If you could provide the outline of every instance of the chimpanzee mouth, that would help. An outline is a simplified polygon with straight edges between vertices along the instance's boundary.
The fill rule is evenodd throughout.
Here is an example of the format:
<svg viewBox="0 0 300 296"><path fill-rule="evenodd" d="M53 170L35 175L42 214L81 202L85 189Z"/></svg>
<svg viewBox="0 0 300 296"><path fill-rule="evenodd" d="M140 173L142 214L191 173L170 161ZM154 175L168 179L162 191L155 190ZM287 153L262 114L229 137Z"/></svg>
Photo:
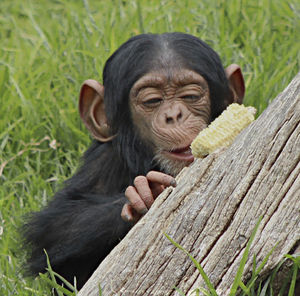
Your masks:
<svg viewBox="0 0 300 296"><path fill-rule="evenodd" d="M182 148L180 148L174 149L170 151L165 151L167 155L171 158L175 160L178 160L188 162L193 162L194 160L194 158L191 151L190 145Z"/></svg>

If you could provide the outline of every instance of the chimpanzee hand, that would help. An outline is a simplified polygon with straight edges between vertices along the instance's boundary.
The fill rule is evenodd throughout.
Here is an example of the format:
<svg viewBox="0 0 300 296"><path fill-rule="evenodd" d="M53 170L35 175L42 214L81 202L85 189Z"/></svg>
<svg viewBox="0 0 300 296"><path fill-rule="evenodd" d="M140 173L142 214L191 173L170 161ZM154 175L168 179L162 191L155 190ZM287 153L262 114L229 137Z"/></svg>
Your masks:
<svg viewBox="0 0 300 296"><path fill-rule="evenodd" d="M175 179L171 176L160 172L155 171L151 171L145 176L137 176L134 180L134 186L128 186L125 192L125 196L126 196L129 202L124 205L121 214L123 220L132 222L136 222L146 213L153 203L157 197L166 187L171 186L175 187L176 183Z"/></svg>

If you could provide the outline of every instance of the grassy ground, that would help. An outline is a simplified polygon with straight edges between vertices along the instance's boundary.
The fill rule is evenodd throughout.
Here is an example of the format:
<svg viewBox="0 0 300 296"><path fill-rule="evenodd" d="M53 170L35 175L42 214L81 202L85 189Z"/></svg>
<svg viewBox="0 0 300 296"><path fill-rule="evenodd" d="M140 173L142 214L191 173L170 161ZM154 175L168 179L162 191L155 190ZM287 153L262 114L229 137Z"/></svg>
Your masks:
<svg viewBox="0 0 300 296"><path fill-rule="evenodd" d="M24 214L42 207L65 179L75 171L80 156L89 144L90 139L78 116L77 107L78 92L82 81L88 78L101 79L101 72L105 61L114 50L131 36L144 32L162 33L168 31L180 31L196 35L212 46L220 55L224 64L237 63L243 68L247 88L246 103L256 106L260 113L276 95L281 92L299 70L300 62L299 34L300 30L300 6L298 1L272 0L251 1L233 0L174 1L169 0L141 1L102 0L98 1L28 0L0 0L0 295L50 295L45 283L38 279L33 280L24 278L21 272L23 259L18 250L20 245L17 229L21 224Z"/></svg>

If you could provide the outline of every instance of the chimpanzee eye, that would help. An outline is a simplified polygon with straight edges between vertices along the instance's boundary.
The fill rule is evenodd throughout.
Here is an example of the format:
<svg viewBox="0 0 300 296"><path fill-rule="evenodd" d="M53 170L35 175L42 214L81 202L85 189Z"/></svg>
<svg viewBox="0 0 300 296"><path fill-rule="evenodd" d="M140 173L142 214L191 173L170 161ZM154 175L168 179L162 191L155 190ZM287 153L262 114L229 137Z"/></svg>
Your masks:
<svg viewBox="0 0 300 296"><path fill-rule="evenodd" d="M149 99L143 102L142 104L147 107L154 107L158 105L162 102L162 99L160 98L153 98Z"/></svg>
<svg viewBox="0 0 300 296"><path fill-rule="evenodd" d="M187 95L180 97L185 100L199 100L200 98L200 96L198 95Z"/></svg>

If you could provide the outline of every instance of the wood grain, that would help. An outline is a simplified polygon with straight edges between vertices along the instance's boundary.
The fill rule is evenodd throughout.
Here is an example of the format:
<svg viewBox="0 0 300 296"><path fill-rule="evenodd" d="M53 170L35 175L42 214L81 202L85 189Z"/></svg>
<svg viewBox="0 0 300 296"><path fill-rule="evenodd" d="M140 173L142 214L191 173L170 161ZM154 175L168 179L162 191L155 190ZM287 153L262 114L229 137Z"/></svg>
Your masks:
<svg viewBox="0 0 300 296"><path fill-rule="evenodd" d="M189 168L185 168L177 177L178 184L176 188L168 188L159 196L149 211L100 265L91 278L81 290L79 295L99 295L99 284L102 290L102 295L179 295L174 289L174 285L187 294L197 287L206 287L200 275L189 258L169 242L163 233L167 233L187 250L199 261L220 295L228 295L231 286L246 245L257 221L261 215L262 220L251 248L249 259L245 269L245 277L251 271L253 254L257 257L258 264L265 258L270 250L277 245L262 273L267 273L276 266L283 256L293 250L299 244L300 234L300 97L300 72L289 85L250 126L243 131L229 148L212 154L202 160L195 161Z"/></svg>

